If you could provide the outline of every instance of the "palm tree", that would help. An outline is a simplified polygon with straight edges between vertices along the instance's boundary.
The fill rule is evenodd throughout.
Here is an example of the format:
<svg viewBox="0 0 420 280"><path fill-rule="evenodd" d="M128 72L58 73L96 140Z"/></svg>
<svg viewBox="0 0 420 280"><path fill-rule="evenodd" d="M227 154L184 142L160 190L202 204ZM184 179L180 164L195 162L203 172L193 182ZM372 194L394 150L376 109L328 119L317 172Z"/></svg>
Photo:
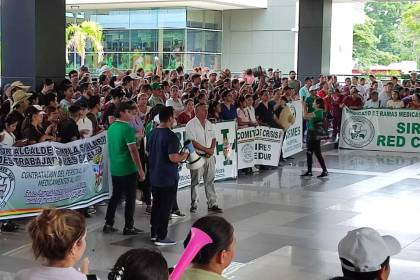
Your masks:
<svg viewBox="0 0 420 280"><path fill-rule="evenodd" d="M68 64L68 54L69 50L73 49L81 58L81 65L84 65L86 53L86 44L89 40L91 42L93 51L97 53L98 57L98 63L101 63L103 60L104 53L102 41L102 29L97 23L90 21L86 21L79 24L73 24L69 25L66 29L66 59Z"/></svg>

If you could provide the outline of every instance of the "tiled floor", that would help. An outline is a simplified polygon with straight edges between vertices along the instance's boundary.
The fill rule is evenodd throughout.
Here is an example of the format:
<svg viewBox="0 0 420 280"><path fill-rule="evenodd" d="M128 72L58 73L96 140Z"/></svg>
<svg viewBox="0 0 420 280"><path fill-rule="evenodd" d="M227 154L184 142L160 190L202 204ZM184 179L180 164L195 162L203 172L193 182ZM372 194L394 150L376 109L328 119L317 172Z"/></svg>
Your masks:
<svg viewBox="0 0 420 280"><path fill-rule="evenodd" d="M236 236L238 241L235 261L227 272L228 277L234 279L263 279L267 280L290 279L326 279L341 274L336 251L338 241L351 229L363 226L375 227L382 233L395 235L404 247L401 253L393 258L391 262L392 270L390 279L420 280L420 155L399 153L366 152L343 150L333 150L325 153L331 176L325 179L303 179L298 176L305 167L305 159L301 156L284 163L284 167L252 176L242 176L236 181L228 181L216 184L220 204L225 210L223 216L234 224ZM125 237L120 234L104 235L101 231L106 207L98 207L96 216L89 220L88 246L86 254L90 259L91 269L99 275L101 279L106 279L107 270L112 266L118 256L130 248L136 247L151 246L147 235ZM32 265L30 246L26 234L22 231L15 233L0 233L0 279L13 279L13 272ZM174 265L182 252L181 244L194 220L208 213L203 201L198 213L172 222L170 228L170 235L178 241L179 245L162 249L170 265ZM148 230L148 218L144 213L144 206L138 206L136 212L136 226ZM179 191L178 201L183 211L187 212L189 204L189 189ZM120 226L123 219L119 210L117 220ZM204 191L201 194L204 199Z"/></svg>

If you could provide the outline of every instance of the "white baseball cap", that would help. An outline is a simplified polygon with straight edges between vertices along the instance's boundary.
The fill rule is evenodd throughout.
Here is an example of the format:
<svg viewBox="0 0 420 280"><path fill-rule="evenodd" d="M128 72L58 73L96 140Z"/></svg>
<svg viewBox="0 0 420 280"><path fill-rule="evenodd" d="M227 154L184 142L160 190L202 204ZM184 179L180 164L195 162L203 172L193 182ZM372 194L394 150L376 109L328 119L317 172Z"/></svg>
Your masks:
<svg viewBox="0 0 420 280"><path fill-rule="evenodd" d="M128 76L134 80L137 80L142 78L140 77L135 73L134 72L132 73Z"/></svg>
<svg viewBox="0 0 420 280"><path fill-rule="evenodd" d="M108 65L104 65L100 68L99 73L102 74L105 72L111 71L111 69Z"/></svg>
<svg viewBox="0 0 420 280"><path fill-rule="evenodd" d="M317 85L312 85L309 89L309 91L315 91L319 89L319 86Z"/></svg>
<svg viewBox="0 0 420 280"><path fill-rule="evenodd" d="M380 270L381 266L388 257L398 254L401 250L401 246L398 240L392 236L382 236L375 230L371 228L365 227L351 231L339 242L338 251L340 259L344 259L354 265L351 266L341 262L342 267L348 271L359 272L372 272Z"/></svg>

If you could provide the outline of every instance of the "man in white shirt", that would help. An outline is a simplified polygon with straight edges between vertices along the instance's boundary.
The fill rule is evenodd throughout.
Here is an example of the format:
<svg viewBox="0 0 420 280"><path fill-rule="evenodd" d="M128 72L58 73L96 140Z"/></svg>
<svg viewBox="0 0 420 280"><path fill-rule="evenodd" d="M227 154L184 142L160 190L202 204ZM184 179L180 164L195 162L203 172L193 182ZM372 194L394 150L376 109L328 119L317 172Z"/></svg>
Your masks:
<svg viewBox="0 0 420 280"><path fill-rule="evenodd" d="M379 94L380 107L383 108L385 108L387 105L387 103L391 98L392 93L393 89L394 86L392 82L388 82L385 86L383 91Z"/></svg>
<svg viewBox="0 0 420 280"><path fill-rule="evenodd" d="M369 100L365 102L364 107L365 109L374 108L380 108L380 102L378 98L378 92L374 91L370 93L370 98Z"/></svg>
<svg viewBox="0 0 420 280"><path fill-rule="evenodd" d="M179 98L179 90L177 86L175 85L174 84L171 88L170 93L171 97L166 101L166 106L172 106L174 109L176 117L177 116L184 110L184 106L182 102Z"/></svg>
<svg viewBox="0 0 420 280"><path fill-rule="evenodd" d="M216 145L215 130L213 124L207 120L208 110L208 106L204 104L198 103L195 108L195 117L186 124L186 139L191 141L198 155L199 155L205 160L205 164L201 168L194 170L190 170L191 176L191 204L190 213L197 213L198 193L197 188L198 188L201 177L203 177L204 184L208 207L208 210L217 213L222 213L223 211L217 206L217 198L214 186L215 172L215 160L214 153Z"/></svg>

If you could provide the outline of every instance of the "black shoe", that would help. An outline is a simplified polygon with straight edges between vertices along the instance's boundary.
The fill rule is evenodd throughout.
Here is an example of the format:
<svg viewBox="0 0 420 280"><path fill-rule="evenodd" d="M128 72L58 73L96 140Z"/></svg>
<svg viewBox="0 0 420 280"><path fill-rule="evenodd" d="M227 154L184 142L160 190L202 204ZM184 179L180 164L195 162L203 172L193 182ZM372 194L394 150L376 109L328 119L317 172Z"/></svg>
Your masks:
<svg viewBox="0 0 420 280"><path fill-rule="evenodd" d="M6 232L14 232L18 230L19 228L20 227L16 224L10 221L6 221L5 223L4 221L1 227L1 231Z"/></svg>
<svg viewBox="0 0 420 280"><path fill-rule="evenodd" d="M197 206L191 206L190 211L192 213L197 213Z"/></svg>
<svg viewBox="0 0 420 280"><path fill-rule="evenodd" d="M123 231L123 235L136 235L142 233L143 233L145 232L141 230L134 227L132 228L124 228Z"/></svg>
<svg viewBox="0 0 420 280"><path fill-rule="evenodd" d="M170 216L170 218L181 218L187 216L179 210L175 210L177 211L172 212Z"/></svg>
<svg viewBox="0 0 420 280"><path fill-rule="evenodd" d="M312 172L307 171L307 172L299 176L304 177L311 177L312 176Z"/></svg>
<svg viewBox="0 0 420 280"><path fill-rule="evenodd" d="M208 211L211 211L217 213L223 213L223 210L216 205L213 206L209 208L208 207Z"/></svg>
<svg viewBox="0 0 420 280"><path fill-rule="evenodd" d="M316 177L320 178L327 177L328 176L328 172L327 171L323 171L319 176Z"/></svg>
<svg viewBox="0 0 420 280"><path fill-rule="evenodd" d="M103 228L103 232L107 234L110 233L114 233L118 231L119 230L110 225L105 224Z"/></svg>

